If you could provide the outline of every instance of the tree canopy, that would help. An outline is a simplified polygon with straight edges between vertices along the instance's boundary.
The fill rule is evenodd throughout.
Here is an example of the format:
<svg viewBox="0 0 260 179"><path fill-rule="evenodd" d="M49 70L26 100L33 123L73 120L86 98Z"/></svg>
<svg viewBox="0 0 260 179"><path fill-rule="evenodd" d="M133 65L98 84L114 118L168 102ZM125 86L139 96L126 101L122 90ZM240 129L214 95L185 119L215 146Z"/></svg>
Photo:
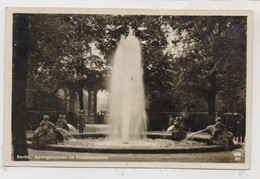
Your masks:
<svg viewBox="0 0 260 179"><path fill-rule="evenodd" d="M91 90L99 90L106 89L110 69L112 69L111 60L122 35L128 35L130 28L140 41L142 50L145 90L150 99L149 111L207 111L214 116L216 110L245 112L246 84L246 17L220 16L176 16L112 15L39 14L29 15L29 56L28 77L41 84L47 81L52 81L53 94L62 85L76 92L80 97L83 88Z"/></svg>

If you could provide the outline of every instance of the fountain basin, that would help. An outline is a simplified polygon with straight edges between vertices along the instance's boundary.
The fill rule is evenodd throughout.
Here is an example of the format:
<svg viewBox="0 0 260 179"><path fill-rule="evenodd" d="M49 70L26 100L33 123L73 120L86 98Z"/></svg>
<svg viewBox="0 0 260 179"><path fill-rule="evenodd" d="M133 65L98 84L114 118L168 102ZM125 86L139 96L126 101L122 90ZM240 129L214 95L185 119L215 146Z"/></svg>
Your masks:
<svg viewBox="0 0 260 179"><path fill-rule="evenodd" d="M109 141L104 138L105 134L94 134L85 134L84 137L80 136L85 139L74 139L64 143L53 144L49 144L44 147L44 150L64 151L71 152L77 152L100 153L138 153L142 154L149 153L190 153L213 152L225 151L227 150L224 146L218 145L207 145L210 140L207 136L202 136L194 138L194 140L173 141L171 140L165 139L165 137L171 137L170 134L166 134L159 136L161 135L155 133L153 134L149 134L156 138L152 139L148 138L140 141L129 141L126 143L122 141ZM234 144L234 149L242 147L239 143ZM27 140L27 144L30 149L31 146L31 142Z"/></svg>
<svg viewBox="0 0 260 179"><path fill-rule="evenodd" d="M46 145L44 149L47 150L63 151L72 152L79 152L100 153L196 153L209 152L213 152L226 151L225 147L216 145L199 147L192 147L164 148L137 148L121 148L119 149L115 146L114 148L108 147L98 147L100 148L94 147L74 146L67 146L63 145L49 144L50 145ZM236 144L234 149L242 147L238 144ZM31 143L31 142L27 141L28 147L30 147Z"/></svg>

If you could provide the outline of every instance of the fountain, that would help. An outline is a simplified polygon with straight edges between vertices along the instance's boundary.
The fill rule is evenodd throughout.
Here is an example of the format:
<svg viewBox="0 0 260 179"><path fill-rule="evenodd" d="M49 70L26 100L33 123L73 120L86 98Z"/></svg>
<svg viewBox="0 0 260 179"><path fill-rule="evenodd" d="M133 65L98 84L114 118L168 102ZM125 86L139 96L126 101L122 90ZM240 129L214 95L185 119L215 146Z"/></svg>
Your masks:
<svg viewBox="0 0 260 179"><path fill-rule="evenodd" d="M113 60L113 68L111 74L110 85L109 116L108 120L110 133L106 134L97 133L93 134L72 134L76 139L70 139L60 144L47 144L44 149L64 151L83 152L126 153L159 153L204 152L220 151L227 150L228 147L225 147L231 139L228 139L228 142L222 141L221 146L218 142L213 145L207 145L211 140L210 135L197 141L184 139L187 134L181 126L183 126L182 120L178 118L174 124L173 132L162 132L156 136L156 139L146 138L147 134L152 135L147 132L146 120L145 101L142 64L141 47L139 40L130 32L127 37L122 36L117 48ZM100 136L97 138L92 136ZM28 144L30 147L30 143L28 140ZM238 145L234 147L240 147Z"/></svg>
<svg viewBox="0 0 260 179"><path fill-rule="evenodd" d="M110 100L109 117L108 122L111 126L111 132L109 135L109 140L114 140L126 142L135 140L139 140L145 136L144 133L146 130L146 120L145 103L142 65L141 48L139 40L130 32L130 35L126 37L122 37L117 47L113 61L113 68L111 76L110 85Z"/></svg>

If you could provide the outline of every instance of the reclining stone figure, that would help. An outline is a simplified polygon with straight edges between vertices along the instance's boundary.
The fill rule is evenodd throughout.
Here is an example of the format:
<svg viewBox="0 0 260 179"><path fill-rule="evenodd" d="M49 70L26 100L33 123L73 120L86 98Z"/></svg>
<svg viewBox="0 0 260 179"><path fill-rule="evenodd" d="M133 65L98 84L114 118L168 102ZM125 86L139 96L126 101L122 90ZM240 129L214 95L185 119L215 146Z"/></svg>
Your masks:
<svg viewBox="0 0 260 179"><path fill-rule="evenodd" d="M234 144L233 143L232 139L234 136L232 132L228 131L227 127L225 125L220 117L217 117L215 120L216 123L214 125L210 125L208 126L204 129L196 132L189 136L187 139L193 139L195 135L200 134L198 133L206 132L210 135L211 143L212 144L220 145L224 146L227 150L231 150L232 149Z"/></svg>

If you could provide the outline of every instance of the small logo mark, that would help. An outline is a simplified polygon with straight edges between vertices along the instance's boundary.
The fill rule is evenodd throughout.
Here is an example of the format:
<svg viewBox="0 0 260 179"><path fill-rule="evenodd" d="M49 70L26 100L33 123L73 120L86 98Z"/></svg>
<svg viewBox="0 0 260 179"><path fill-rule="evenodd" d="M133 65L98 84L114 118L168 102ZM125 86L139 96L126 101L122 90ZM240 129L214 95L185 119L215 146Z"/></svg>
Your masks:
<svg viewBox="0 0 260 179"><path fill-rule="evenodd" d="M243 149L237 149L232 151L235 159L235 161L237 161L241 160L241 157L244 151Z"/></svg>

